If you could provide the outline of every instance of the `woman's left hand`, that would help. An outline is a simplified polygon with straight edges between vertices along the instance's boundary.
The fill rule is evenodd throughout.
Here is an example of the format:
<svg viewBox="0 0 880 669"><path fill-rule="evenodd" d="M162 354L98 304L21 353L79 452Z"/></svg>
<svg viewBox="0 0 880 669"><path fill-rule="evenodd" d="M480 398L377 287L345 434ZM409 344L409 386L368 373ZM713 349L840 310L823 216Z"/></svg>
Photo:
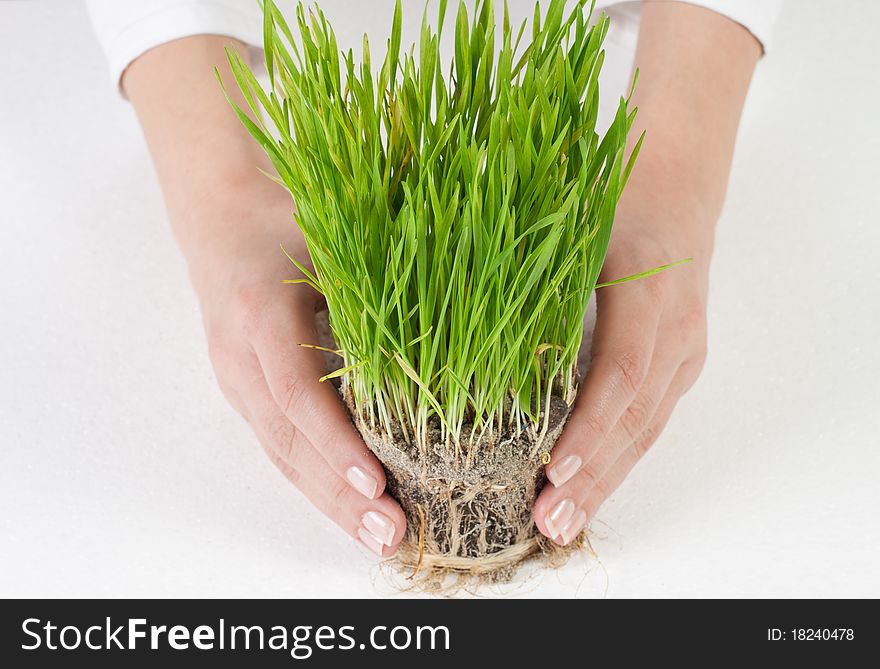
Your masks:
<svg viewBox="0 0 880 669"><path fill-rule="evenodd" d="M574 406L546 471L549 481L536 502L534 517L539 531L560 545L573 540L659 436L681 396L692 386L701 370L706 354L706 302L708 263L712 244L697 244L694 238L676 240L674 234L658 235L658 225L641 225L630 219L617 223L600 281L612 280L692 255L695 261L640 280L597 290L597 322L593 338L591 362Z"/></svg>

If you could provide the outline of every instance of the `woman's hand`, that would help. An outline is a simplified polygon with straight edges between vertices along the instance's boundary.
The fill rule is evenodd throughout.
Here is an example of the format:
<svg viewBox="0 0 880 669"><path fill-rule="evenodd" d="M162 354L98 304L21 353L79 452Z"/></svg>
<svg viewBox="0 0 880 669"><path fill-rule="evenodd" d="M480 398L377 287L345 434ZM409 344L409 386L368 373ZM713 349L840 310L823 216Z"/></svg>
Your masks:
<svg viewBox="0 0 880 669"><path fill-rule="evenodd" d="M399 506L385 490L384 470L357 433L332 383L318 381L327 371L323 353L297 344L319 344L314 317L322 305L319 295L309 286L281 283L300 274L278 247L286 239L285 250L306 266L310 264L302 237L295 234L290 197L285 194L269 195L262 183L260 193L237 192L195 215L211 217L211 224L227 232L204 240L202 248L189 254L192 279L200 300L212 363L220 386L227 400L249 422L267 455L276 466L322 512L373 551L383 556L391 555L405 532L405 518Z"/></svg>
<svg viewBox="0 0 880 669"><path fill-rule="evenodd" d="M541 532L561 545L567 544L576 536L659 436L681 396L695 383L706 356L706 295L709 248L695 248L693 240L676 241L669 235L658 241L632 221L625 221L613 239L600 281L612 280L683 257L697 256L695 261L644 279L597 290L597 322L592 344L592 356L587 373L570 416L546 470L549 482L535 504L535 521Z"/></svg>

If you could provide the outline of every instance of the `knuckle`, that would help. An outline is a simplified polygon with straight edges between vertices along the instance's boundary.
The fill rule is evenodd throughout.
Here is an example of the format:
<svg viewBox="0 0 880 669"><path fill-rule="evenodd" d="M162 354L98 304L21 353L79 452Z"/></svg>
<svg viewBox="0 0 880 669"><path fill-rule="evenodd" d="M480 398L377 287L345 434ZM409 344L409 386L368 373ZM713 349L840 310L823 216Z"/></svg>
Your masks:
<svg viewBox="0 0 880 669"><path fill-rule="evenodd" d="M290 373L286 373L283 377L280 383L280 388L281 396L279 400L285 413L289 412L291 408L302 404L305 398L305 386L298 377L297 375Z"/></svg>
<svg viewBox="0 0 880 669"><path fill-rule="evenodd" d="M599 473L595 469L590 463L586 463L581 468L579 473L580 479L579 484L581 490L587 491L595 487L599 483L600 479Z"/></svg>
<svg viewBox="0 0 880 669"><path fill-rule="evenodd" d="M656 424L652 424L645 428L639 437L634 443L634 447L637 455L640 459L648 452L659 436L660 430L659 426Z"/></svg>
<svg viewBox="0 0 880 669"><path fill-rule="evenodd" d="M647 376L648 365L647 355L639 349L634 348L630 348L613 357L614 366L619 380L631 395L635 395Z"/></svg>
<svg viewBox="0 0 880 669"><path fill-rule="evenodd" d="M346 483L340 481L336 483L332 492L332 498L334 506L339 509L347 508L350 504L350 497L351 491L350 486Z"/></svg>
<svg viewBox="0 0 880 669"><path fill-rule="evenodd" d="M626 409L621 420L621 424L626 432L630 440L636 440L647 426L651 416L651 411L652 403L646 395L642 393L638 393L635 398Z"/></svg>
<svg viewBox="0 0 880 669"><path fill-rule="evenodd" d="M686 392L691 388L698 378L705 363L706 355L705 350L703 352L690 359L683 364L679 373L682 377L683 381L682 394Z"/></svg>
<svg viewBox="0 0 880 669"><path fill-rule="evenodd" d="M239 395L234 386L226 381L224 377L217 375L217 384L223 396L230 405L239 413L243 416L247 417L247 413Z"/></svg>
<svg viewBox="0 0 880 669"><path fill-rule="evenodd" d="M703 305L698 301L694 300L684 307L678 319L678 325L679 331L689 339L694 339L705 338L707 328L706 325L706 311Z"/></svg>
<svg viewBox="0 0 880 669"><path fill-rule="evenodd" d="M238 393L236 388L234 368L234 355L231 350L232 346L223 336L213 335L208 338L208 350L209 356L216 381L225 399L241 413Z"/></svg>
<svg viewBox="0 0 880 669"><path fill-rule="evenodd" d="M658 307L663 304L668 292L670 277L665 273L661 272L644 280L644 286L647 298L651 306Z"/></svg>
<svg viewBox="0 0 880 669"><path fill-rule="evenodd" d="M268 420L266 424L266 432L278 456L286 463L290 466L296 469L298 450L296 446L297 430L283 415L275 415Z"/></svg>

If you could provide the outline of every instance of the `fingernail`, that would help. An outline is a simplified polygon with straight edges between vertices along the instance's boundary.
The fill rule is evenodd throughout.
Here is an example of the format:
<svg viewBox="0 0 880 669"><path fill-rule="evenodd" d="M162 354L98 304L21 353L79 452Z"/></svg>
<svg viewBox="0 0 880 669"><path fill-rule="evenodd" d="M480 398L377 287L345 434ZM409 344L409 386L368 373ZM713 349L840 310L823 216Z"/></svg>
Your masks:
<svg viewBox="0 0 880 669"><path fill-rule="evenodd" d="M563 545L566 545L572 541L580 532L583 528L586 522L586 513L582 510L578 510L563 527L560 533L559 539Z"/></svg>
<svg viewBox="0 0 880 669"><path fill-rule="evenodd" d="M390 546L392 543L395 533L395 524L388 517L381 513L374 511L368 511L362 518L362 523L365 529L384 544Z"/></svg>
<svg viewBox="0 0 880 669"><path fill-rule="evenodd" d="M582 460L578 455L568 455L563 458L554 466L547 470L547 475L549 479L555 486L559 487L572 478L576 472L581 468Z"/></svg>
<svg viewBox="0 0 880 669"><path fill-rule="evenodd" d="M374 499L378 485L377 481L358 466L351 466L346 473L346 477L353 487L360 493L369 499Z"/></svg>
<svg viewBox="0 0 880 669"><path fill-rule="evenodd" d="M549 514L545 518L545 524L551 538L557 537L560 533L559 529L568 521L575 509L573 501L569 499L564 499L557 504Z"/></svg>
<svg viewBox="0 0 880 669"><path fill-rule="evenodd" d="M384 545L380 540L364 528L360 527L358 530L358 537L360 538L361 542L378 555L382 556Z"/></svg>

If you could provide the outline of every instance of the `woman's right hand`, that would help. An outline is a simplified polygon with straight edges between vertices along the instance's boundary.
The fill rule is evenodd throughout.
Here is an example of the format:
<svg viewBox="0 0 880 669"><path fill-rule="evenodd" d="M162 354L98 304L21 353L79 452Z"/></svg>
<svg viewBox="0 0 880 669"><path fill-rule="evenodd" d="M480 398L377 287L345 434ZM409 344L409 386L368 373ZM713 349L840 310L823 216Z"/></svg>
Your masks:
<svg viewBox="0 0 880 669"><path fill-rule="evenodd" d="M327 372L323 353L297 344L319 344L314 315L322 306L321 296L306 284L285 284L281 281L302 275L278 247L283 241L286 251L306 266L310 265L305 243L292 218L293 204L287 194L265 182L256 193L242 192L240 187L222 203L214 203L193 215L204 218L190 228L214 231L187 249L190 272L201 306L211 359L220 387L228 401L249 423L270 459L318 508L352 536L383 557L393 554L404 534L406 522L402 510L386 491L383 467L362 441L332 383L317 380Z"/></svg>

